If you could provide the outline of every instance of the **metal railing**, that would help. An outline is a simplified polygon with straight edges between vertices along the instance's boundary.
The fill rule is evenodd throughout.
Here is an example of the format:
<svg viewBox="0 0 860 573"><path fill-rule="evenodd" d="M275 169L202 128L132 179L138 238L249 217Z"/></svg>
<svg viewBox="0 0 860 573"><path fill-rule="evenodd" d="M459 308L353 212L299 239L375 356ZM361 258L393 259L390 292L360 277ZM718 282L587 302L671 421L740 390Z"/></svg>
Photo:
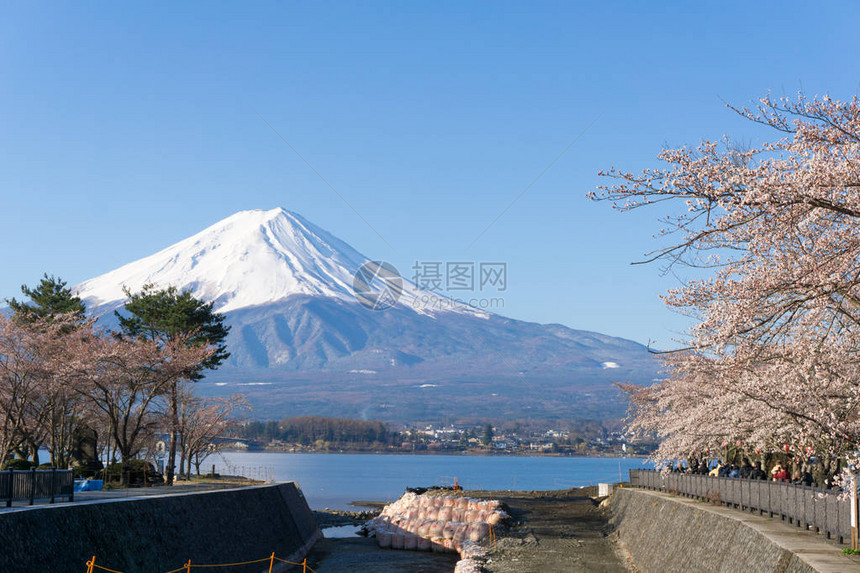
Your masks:
<svg viewBox="0 0 860 573"><path fill-rule="evenodd" d="M66 497L73 502L74 494L74 479L73 470L54 470L12 470L0 471L0 502L5 501L7 507L11 507L13 501L27 501L32 506L37 499L49 499L52 504L58 497Z"/></svg>
<svg viewBox="0 0 860 573"><path fill-rule="evenodd" d="M675 473L664 474L656 470L630 469L629 473L631 486L661 491L720 504L780 519L801 528L813 530L841 543L850 538L850 499L840 499L839 492L781 482L733 478L725 478L702 475Z"/></svg>

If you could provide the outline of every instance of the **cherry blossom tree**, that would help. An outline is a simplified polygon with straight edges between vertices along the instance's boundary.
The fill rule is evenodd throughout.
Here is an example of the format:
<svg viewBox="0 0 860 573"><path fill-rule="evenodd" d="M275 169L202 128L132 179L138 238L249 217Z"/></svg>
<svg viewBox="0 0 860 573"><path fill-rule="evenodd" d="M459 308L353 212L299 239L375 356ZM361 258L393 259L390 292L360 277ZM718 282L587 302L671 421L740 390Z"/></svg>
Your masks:
<svg viewBox="0 0 860 573"><path fill-rule="evenodd" d="M241 422L240 415L251 408L244 395L239 394L224 398L205 399L194 394L191 386L187 382L179 385L179 414L178 441L180 452L179 474L185 473L186 477L190 477L193 464L199 477L201 464L211 455L223 449L224 443L223 438Z"/></svg>
<svg viewBox="0 0 860 573"><path fill-rule="evenodd" d="M857 98L842 103L827 97L808 99L801 95L796 100L763 98L755 109L734 108L742 116L772 129L777 139L743 151L729 141L704 142L695 149L666 149L658 156L667 166L633 173L612 169L602 174L616 180L591 194L591 198L611 202L616 209L627 211L646 207L664 210L659 237L665 246L647 255L646 261L662 261L667 267L690 266L700 269L692 280L664 296L667 305L697 320L681 350L664 356L667 379L650 389L633 390L634 429L657 432L663 439L657 458L685 458L694 451L739 442L761 451L788 450L800 457L813 453L833 460L858 449L860 430L857 412L860 397L860 177L860 103Z"/></svg>
<svg viewBox="0 0 860 573"><path fill-rule="evenodd" d="M33 421L33 407L37 402L43 387L43 383L48 374L39 354L40 338L44 335L37 330L20 323L15 322L0 314L0 453L3 461L15 450L22 451L22 446L27 446L38 432Z"/></svg>
<svg viewBox="0 0 860 573"><path fill-rule="evenodd" d="M159 426L166 396L173 384L182 379L187 379L210 354L213 349L204 345L189 346L182 336L163 343L137 338L125 339L95 330L91 323L87 330L80 328L65 339L61 352L57 352L52 366L73 390L87 399L91 406L106 419L112 439L124 465L136 456Z"/></svg>

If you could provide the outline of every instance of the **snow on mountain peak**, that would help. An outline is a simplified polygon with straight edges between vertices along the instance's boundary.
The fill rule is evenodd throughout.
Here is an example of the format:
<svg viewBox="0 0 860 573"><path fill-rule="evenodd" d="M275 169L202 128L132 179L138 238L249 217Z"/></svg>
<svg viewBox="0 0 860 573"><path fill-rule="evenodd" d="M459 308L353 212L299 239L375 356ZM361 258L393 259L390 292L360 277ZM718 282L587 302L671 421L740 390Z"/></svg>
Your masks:
<svg viewBox="0 0 860 573"><path fill-rule="evenodd" d="M213 301L215 311L224 312L276 302L293 295L305 295L331 297L356 302L353 287L356 272L369 259L338 238L298 214L282 208L241 211L192 236L151 255L84 282L74 289L89 308L120 306L126 299L123 287L137 293L146 284L190 290L195 297L205 301ZM486 318L487 313L436 295L437 305L418 304L429 296L404 277L398 305L429 316L442 312L464 313Z"/></svg>
<svg viewBox="0 0 860 573"><path fill-rule="evenodd" d="M295 213L279 208L268 210L251 210L238 212L206 229L159 252L82 283L76 289L80 297L92 308L125 300L124 286L135 292L149 282L163 288L169 285L190 289L195 296L203 300L215 302L214 309L222 312L273 302L295 294L320 295L354 300L351 287L355 271L368 259L344 242Z"/></svg>

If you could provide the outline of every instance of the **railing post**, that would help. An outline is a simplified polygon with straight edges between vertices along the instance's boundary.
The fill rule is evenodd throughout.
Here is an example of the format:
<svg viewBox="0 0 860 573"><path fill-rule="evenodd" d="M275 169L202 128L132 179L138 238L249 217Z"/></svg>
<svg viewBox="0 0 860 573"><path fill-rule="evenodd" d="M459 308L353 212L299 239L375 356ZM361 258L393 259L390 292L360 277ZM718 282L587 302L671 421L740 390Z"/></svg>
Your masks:
<svg viewBox="0 0 860 573"><path fill-rule="evenodd" d="M272 573L275 556L275 553L273 552L270 557L270 560L269 573Z"/></svg>
<svg viewBox="0 0 860 573"><path fill-rule="evenodd" d="M850 502L850 525L851 529L850 546L852 550L858 550L858 506L857 485L856 474L852 474L850 482L851 489Z"/></svg>
<svg viewBox="0 0 860 573"><path fill-rule="evenodd" d="M11 507L14 493L14 470L10 468L8 471L9 473L9 478L7 492L6 507Z"/></svg>
<svg viewBox="0 0 860 573"><path fill-rule="evenodd" d="M56 467L52 467L51 482L51 487L50 485L51 491L50 502L51 504L55 503L55 498L57 486L56 485L56 478L57 472Z"/></svg>
<svg viewBox="0 0 860 573"><path fill-rule="evenodd" d="M34 505L35 498L36 480L36 467L32 467L30 474L30 486L29 505Z"/></svg>
<svg viewBox="0 0 860 573"><path fill-rule="evenodd" d="M87 573L93 573L93 571L95 563L95 556L92 556L91 561L90 559L87 563Z"/></svg>

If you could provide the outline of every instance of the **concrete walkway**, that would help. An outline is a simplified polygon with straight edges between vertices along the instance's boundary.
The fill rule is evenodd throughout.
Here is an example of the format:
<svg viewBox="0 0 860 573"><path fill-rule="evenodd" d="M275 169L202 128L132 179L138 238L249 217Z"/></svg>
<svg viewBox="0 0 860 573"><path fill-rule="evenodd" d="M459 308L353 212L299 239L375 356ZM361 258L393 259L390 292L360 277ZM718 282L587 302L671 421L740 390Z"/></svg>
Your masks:
<svg viewBox="0 0 860 573"><path fill-rule="evenodd" d="M688 506L698 511L710 512L741 523L754 530L784 549L791 552L820 573L841 573L860 572L860 555L846 555L842 553L843 547L826 539L813 531L802 529L776 518L765 517L735 509L707 504L687 498L639 488L632 488L639 494L644 494L667 501Z"/></svg>
<svg viewBox="0 0 860 573"><path fill-rule="evenodd" d="M96 491L74 492L74 502L69 502L67 497L57 496L55 503L51 504L48 498L37 498L33 506L26 500L15 500L11 507L6 507L5 502L0 503L0 513L11 511L16 511L63 505L79 505L85 503L146 497L156 497L194 493L198 493L267 485L271 485L276 482L250 482L246 484L239 484L234 482L221 484L210 482L199 483L189 482L169 487L157 486L152 487L114 488Z"/></svg>

